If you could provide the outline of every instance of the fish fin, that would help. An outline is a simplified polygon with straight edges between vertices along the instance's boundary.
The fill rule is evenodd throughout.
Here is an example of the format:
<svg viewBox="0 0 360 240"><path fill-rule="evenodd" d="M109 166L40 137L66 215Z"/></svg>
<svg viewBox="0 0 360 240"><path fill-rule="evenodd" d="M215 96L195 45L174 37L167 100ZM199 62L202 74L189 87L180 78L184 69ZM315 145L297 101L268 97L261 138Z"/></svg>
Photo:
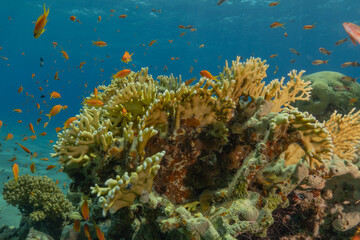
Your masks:
<svg viewBox="0 0 360 240"><path fill-rule="evenodd" d="M282 27L284 29L286 29L283 25L279 26Z"/></svg>
<svg viewBox="0 0 360 240"><path fill-rule="evenodd" d="M51 115L49 114L44 114L49 117L49 123L51 119Z"/></svg>
<svg viewBox="0 0 360 240"><path fill-rule="evenodd" d="M355 39L355 37L354 39L351 35L350 38L351 42L355 45L357 45L357 43Z"/></svg>
<svg viewBox="0 0 360 240"><path fill-rule="evenodd" d="M133 52L131 55L130 53L130 57L134 54Z"/></svg>

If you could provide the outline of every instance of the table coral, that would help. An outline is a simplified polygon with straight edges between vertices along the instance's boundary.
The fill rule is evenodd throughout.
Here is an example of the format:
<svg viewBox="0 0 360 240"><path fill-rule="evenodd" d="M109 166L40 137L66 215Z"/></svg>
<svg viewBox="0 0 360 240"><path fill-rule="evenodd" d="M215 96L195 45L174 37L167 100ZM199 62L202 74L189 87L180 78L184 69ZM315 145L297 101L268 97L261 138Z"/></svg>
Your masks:
<svg viewBox="0 0 360 240"><path fill-rule="evenodd" d="M172 239L179 237L198 239L233 239L244 236L264 237L268 234L276 238L279 218L283 223L290 222L297 226L298 222L286 219L285 215L308 216L315 225L304 233L294 229L294 235L306 235L310 232L317 236L328 236L320 230L326 228L339 232L340 221L336 222L333 218L337 214L348 217L340 208L335 213L324 207L324 203L336 205L340 200L328 196L327 200L320 195L321 191L332 188L331 182L334 157L342 151L350 154L339 142L341 138L352 144L350 149L355 149L357 138L344 138L343 128L344 124L356 130L359 126L357 113L350 112L349 116L333 115L331 122L319 123L313 115L298 110L291 105L295 101L305 102L310 99L311 85L302 78L303 72L290 71L287 83L284 78L265 83L267 64L258 58L251 58L242 63L238 58L229 66L228 61L216 81L203 77L192 86L173 76L159 76L155 81L146 68L122 78L114 78L109 86L99 86L98 98L105 104L97 108L84 107L69 128L59 133L53 156L58 157L64 170L73 180L70 188L72 192L91 193L92 200L90 218L99 221L111 221L108 233L111 239L144 237L148 239ZM308 197L306 201L299 201L294 197L301 194ZM327 226L322 226L321 218L326 216L329 220ZM342 179L358 179L354 175L347 177ZM302 215L301 208L307 213Z"/></svg>
<svg viewBox="0 0 360 240"><path fill-rule="evenodd" d="M37 176L23 175L18 177L18 181L12 180L4 184L3 195L7 203L18 207L22 215L22 221L27 222L30 228L32 225L34 228L45 232L55 237L60 235L64 222L70 219L68 215L73 211L72 205L58 187L53 180L45 176L43 177Z"/></svg>

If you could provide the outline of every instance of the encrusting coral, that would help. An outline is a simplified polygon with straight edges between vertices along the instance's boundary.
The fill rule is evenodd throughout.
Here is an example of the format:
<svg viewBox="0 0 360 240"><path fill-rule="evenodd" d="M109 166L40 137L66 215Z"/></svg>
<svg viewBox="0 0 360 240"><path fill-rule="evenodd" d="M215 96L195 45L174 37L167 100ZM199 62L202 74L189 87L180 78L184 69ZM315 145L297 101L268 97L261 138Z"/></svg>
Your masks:
<svg viewBox="0 0 360 240"><path fill-rule="evenodd" d="M336 212L330 212L331 206L340 205L342 200L328 196L322 200L320 191L334 188L334 184L325 185L336 175L331 172L336 161L343 161L335 155L352 161L359 139L341 131L348 128L359 129L359 114L351 112L345 116L335 114L328 122L320 123L310 114L299 111L290 104L296 101L310 100L311 84L301 79L303 72L290 71L290 79L286 84L284 79L271 81L267 86L264 81L268 66L258 58L251 58L243 63L237 58L230 68L227 61L223 71L215 81L204 77L193 85L172 76L161 76L155 81L145 68L122 78L113 79L109 86L100 86L97 98L105 104L100 107L84 106L77 118L68 129L59 133L53 157L58 157L65 173L73 179L69 190L92 195L91 218L98 222L110 220L107 239L118 239L122 237L129 239L173 239L177 238L202 239L233 239L244 236L271 237L278 238L288 236L275 230L279 226L277 221L287 211L295 211L288 216L302 216L286 222L291 222L304 216L299 207L316 212L310 216L316 227L302 231L294 229L294 235L325 237L329 236L320 228L340 232L340 224L333 220L336 213L348 218L340 206ZM288 196L299 194L315 196L308 203L303 205ZM344 174L337 177L354 179L354 185L359 184L358 176ZM330 221L323 223L320 217L327 217ZM324 209L322 203L333 204Z"/></svg>
<svg viewBox="0 0 360 240"><path fill-rule="evenodd" d="M22 222L29 224L28 228L33 227L36 229L47 233L54 237L59 236L65 223L69 220L69 215L73 209L72 205L52 179L45 176L44 177L38 176L23 175L18 177L17 181L15 180L11 180L7 183L4 184L3 195L7 203L18 207L22 215Z"/></svg>

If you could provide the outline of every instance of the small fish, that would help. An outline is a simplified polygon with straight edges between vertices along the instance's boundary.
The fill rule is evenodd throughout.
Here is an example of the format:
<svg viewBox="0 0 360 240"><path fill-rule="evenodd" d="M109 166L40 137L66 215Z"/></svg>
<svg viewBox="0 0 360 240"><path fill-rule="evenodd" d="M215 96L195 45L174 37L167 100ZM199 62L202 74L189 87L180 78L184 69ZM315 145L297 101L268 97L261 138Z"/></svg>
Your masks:
<svg viewBox="0 0 360 240"><path fill-rule="evenodd" d="M198 47L201 48L202 48L206 45L202 44Z"/></svg>
<svg viewBox="0 0 360 240"><path fill-rule="evenodd" d="M63 129L65 129L69 128L70 124L74 121L78 119L75 117L71 117L69 118L65 121Z"/></svg>
<svg viewBox="0 0 360 240"><path fill-rule="evenodd" d="M37 121L37 126L39 124L42 119L40 118L38 118Z"/></svg>
<svg viewBox="0 0 360 240"><path fill-rule="evenodd" d="M347 67L351 66L356 67L360 67L360 66L359 62L355 61L357 62L347 62L343 63L340 67Z"/></svg>
<svg viewBox="0 0 360 240"><path fill-rule="evenodd" d="M122 78L128 76L131 72L131 70L129 69L124 69L120 71L119 71L115 74L111 77L113 78Z"/></svg>
<svg viewBox="0 0 360 240"><path fill-rule="evenodd" d="M107 46L107 43L103 41L95 41L97 42L92 41L93 45L101 47Z"/></svg>
<svg viewBox="0 0 360 240"><path fill-rule="evenodd" d="M52 42L54 48L56 48L57 45L58 47L58 43L56 42Z"/></svg>
<svg viewBox="0 0 360 240"><path fill-rule="evenodd" d="M31 173L35 173L36 171L35 163L33 162L30 166Z"/></svg>
<svg viewBox="0 0 360 240"><path fill-rule="evenodd" d="M94 221L94 223L97 236L99 239L100 240L105 240L105 238L104 234L101 230L97 225Z"/></svg>
<svg viewBox="0 0 360 240"><path fill-rule="evenodd" d="M355 78L347 76L343 76L342 78L341 76L341 80L349 82L357 82L355 81L359 78Z"/></svg>
<svg viewBox="0 0 360 240"><path fill-rule="evenodd" d="M297 55L298 56L301 54L293 48L290 48L289 51Z"/></svg>
<svg viewBox="0 0 360 240"><path fill-rule="evenodd" d="M332 52L327 50L327 49L320 47L319 50L319 52L325 55L330 55L331 53Z"/></svg>
<svg viewBox="0 0 360 240"><path fill-rule="evenodd" d="M277 2L272 2L268 5L271 6L276 6L281 2L279 1Z"/></svg>
<svg viewBox="0 0 360 240"><path fill-rule="evenodd" d="M125 63L131 62L132 60L131 56L135 53L129 54L128 50L127 52L126 50L121 60L122 61Z"/></svg>
<svg viewBox="0 0 360 240"><path fill-rule="evenodd" d="M22 145L18 143L17 143L26 153L30 153L32 155L31 151L29 149Z"/></svg>
<svg viewBox="0 0 360 240"><path fill-rule="evenodd" d="M22 113L22 110L20 109L14 109L13 111L17 112L18 113Z"/></svg>
<svg viewBox="0 0 360 240"><path fill-rule="evenodd" d="M354 105L355 102L358 102L358 99L356 98L351 98L349 101L350 106L351 105Z"/></svg>
<svg viewBox="0 0 360 240"><path fill-rule="evenodd" d="M29 128L31 132L35 135L36 134L34 128L33 124L31 123L29 123Z"/></svg>
<svg viewBox="0 0 360 240"><path fill-rule="evenodd" d="M152 46L153 44L157 42L157 38L156 40L152 40L148 45L148 46Z"/></svg>
<svg viewBox="0 0 360 240"><path fill-rule="evenodd" d="M271 24L270 27L270 28L274 28L281 27L285 29L284 24L286 23L284 23L275 22Z"/></svg>
<svg viewBox="0 0 360 240"><path fill-rule="evenodd" d="M312 65L316 65L327 64L328 60L314 60L312 63Z"/></svg>
<svg viewBox="0 0 360 240"><path fill-rule="evenodd" d="M81 62L79 66L79 69L82 69L83 65L87 62Z"/></svg>
<svg viewBox="0 0 360 240"><path fill-rule="evenodd" d="M50 170L56 167L56 165L49 165L46 169L46 170Z"/></svg>
<svg viewBox="0 0 360 240"><path fill-rule="evenodd" d="M279 68L278 67L277 65L276 68L276 69L273 74L276 74Z"/></svg>
<svg viewBox="0 0 360 240"><path fill-rule="evenodd" d="M101 19L101 16L98 16L98 20L97 23L101 21L102 17Z"/></svg>
<svg viewBox="0 0 360 240"><path fill-rule="evenodd" d="M61 95L57 92L53 91L50 95L50 100L53 98L61 98Z"/></svg>
<svg viewBox="0 0 360 240"><path fill-rule="evenodd" d="M218 6L222 4L224 2L228 0L219 0L217 3Z"/></svg>
<svg viewBox="0 0 360 240"><path fill-rule="evenodd" d="M0 130L3 125L3 121L0 120Z"/></svg>
<svg viewBox="0 0 360 240"><path fill-rule="evenodd" d="M17 91L19 93L21 93L23 90L22 84Z"/></svg>
<svg viewBox="0 0 360 240"><path fill-rule="evenodd" d="M99 98L98 97L97 94L98 96L98 91L96 87L95 86L94 91L95 99Z"/></svg>
<svg viewBox="0 0 360 240"><path fill-rule="evenodd" d="M185 85L187 85L187 86L191 84L192 82L196 80L196 77L194 77L185 81Z"/></svg>
<svg viewBox="0 0 360 240"><path fill-rule="evenodd" d="M47 158L40 158L40 160L45 161L49 161L49 159Z"/></svg>
<svg viewBox="0 0 360 240"><path fill-rule="evenodd" d="M52 117L56 115L62 110L63 106L61 105L57 105L53 106L49 113L50 114L44 114L49 117L49 122L51 118Z"/></svg>
<svg viewBox="0 0 360 240"><path fill-rule="evenodd" d="M32 80L35 76L35 73L32 73Z"/></svg>
<svg viewBox="0 0 360 240"><path fill-rule="evenodd" d="M348 34L351 41L354 45L360 44L360 26L357 25L353 23L346 22L342 24L345 30Z"/></svg>
<svg viewBox="0 0 360 240"><path fill-rule="evenodd" d="M313 25L306 25L302 28L305 30L309 30L314 28L316 24L315 22Z"/></svg>
<svg viewBox="0 0 360 240"><path fill-rule="evenodd" d="M43 58L40 57L40 66L43 67L44 66L44 62Z"/></svg>
<svg viewBox="0 0 360 240"><path fill-rule="evenodd" d="M14 178L16 181L17 183L19 172L19 167L17 163L13 164L12 168L14 176Z"/></svg>
<svg viewBox="0 0 360 240"><path fill-rule="evenodd" d="M59 71L57 71L54 76L54 80L60 80L58 77Z"/></svg>
<svg viewBox="0 0 360 240"><path fill-rule="evenodd" d="M44 27L45 27L48 21L47 19L49 12L49 7L47 11L46 12L45 3L44 6L44 12L37 20L35 24L35 27L33 35L36 39L45 31Z"/></svg>
<svg viewBox="0 0 360 240"><path fill-rule="evenodd" d="M284 36L284 37L288 37L288 35L285 31Z"/></svg>
<svg viewBox="0 0 360 240"><path fill-rule="evenodd" d="M295 59L291 59L290 62L291 63L295 63Z"/></svg>
<svg viewBox="0 0 360 240"><path fill-rule="evenodd" d="M45 122L43 128L46 128L49 122Z"/></svg>
<svg viewBox="0 0 360 240"><path fill-rule="evenodd" d="M81 224L79 220L76 220L73 224L73 228L76 232L80 232L80 230Z"/></svg>
<svg viewBox="0 0 360 240"><path fill-rule="evenodd" d="M183 32L178 36L181 37L185 35L187 33Z"/></svg>
<svg viewBox="0 0 360 240"><path fill-rule="evenodd" d="M7 141L13 139L13 134L12 133L8 133L5 139L5 141Z"/></svg>
<svg viewBox="0 0 360 240"><path fill-rule="evenodd" d="M127 113L127 111L124 106L122 110L123 115L126 115Z"/></svg>
<svg viewBox="0 0 360 240"><path fill-rule="evenodd" d="M200 75L203 77L205 77L212 80L216 80L216 77L212 76L211 73L206 70L202 70L201 72L200 70Z"/></svg>
<svg viewBox="0 0 360 240"><path fill-rule="evenodd" d="M76 16L70 16L70 20L74 22L76 21Z"/></svg>
<svg viewBox="0 0 360 240"><path fill-rule="evenodd" d="M60 127L58 127L54 129L56 130L54 131L58 132L62 130L62 128Z"/></svg>
<svg viewBox="0 0 360 240"><path fill-rule="evenodd" d="M9 59L7 57L1 56L0 57L0 58L7 61Z"/></svg>
<svg viewBox="0 0 360 240"><path fill-rule="evenodd" d="M15 156L14 157L8 160L8 161L13 162L18 158Z"/></svg>
<svg viewBox="0 0 360 240"><path fill-rule="evenodd" d="M104 105L104 104L101 100L97 99L85 99L84 97L84 103L82 104L87 104L88 106L99 107Z"/></svg>
<svg viewBox="0 0 360 240"><path fill-rule="evenodd" d="M85 223L84 226L84 232L85 236L89 239L87 240L92 240L90 233L90 231L89 227L87 223Z"/></svg>
<svg viewBox="0 0 360 240"><path fill-rule="evenodd" d="M41 134L40 132L40 136L46 136L48 134L46 132L42 132Z"/></svg>
<svg viewBox="0 0 360 240"><path fill-rule="evenodd" d="M85 220L87 221L89 218L89 208L87 198L84 194L83 196L83 200L84 198L81 208L81 213Z"/></svg>
<svg viewBox="0 0 360 240"><path fill-rule="evenodd" d="M335 45L336 46L340 45L347 41L349 39L346 38L344 39L342 39L336 42Z"/></svg>
<svg viewBox="0 0 360 240"><path fill-rule="evenodd" d="M345 90L349 91L352 89L350 87L343 85L336 85L335 87L334 85L334 90L339 91L344 91Z"/></svg>
<svg viewBox="0 0 360 240"><path fill-rule="evenodd" d="M274 55L270 55L269 58L274 58L278 56L278 54L272 54Z"/></svg>
<svg viewBox="0 0 360 240"><path fill-rule="evenodd" d="M119 18L126 18L128 16L125 14L121 15L119 15Z"/></svg>
<svg viewBox="0 0 360 240"><path fill-rule="evenodd" d="M61 52L63 57L67 60L69 60L69 56L68 56L67 52L62 49L62 50L58 52Z"/></svg>

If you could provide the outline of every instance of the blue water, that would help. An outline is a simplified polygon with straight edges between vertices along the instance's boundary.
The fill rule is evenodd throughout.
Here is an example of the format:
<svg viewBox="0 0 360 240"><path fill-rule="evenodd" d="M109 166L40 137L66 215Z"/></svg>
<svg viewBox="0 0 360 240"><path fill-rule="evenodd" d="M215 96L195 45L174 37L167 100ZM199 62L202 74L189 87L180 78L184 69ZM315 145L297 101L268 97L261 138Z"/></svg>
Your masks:
<svg viewBox="0 0 360 240"><path fill-rule="evenodd" d="M20 142L23 137L32 135L28 128L28 123L34 123L37 134L45 131L49 134L33 141L28 140L22 144L38 149L39 157L48 157L52 149L49 140L56 140L55 127L62 127L65 120L77 114L81 106L82 96L88 96L98 84L109 84L111 75L124 68L137 71L144 67L149 67L149 73L155 76L172 73L176 76L181 75L184 80L197 76L199 78L199 71L206 69L214 75L221 71L226 59L230 61L239 56L246 58L253 56L268 60L269 67L267 81L284 76L292 69L306 70L307 74L325 70L338 71L353 77L358 77L359 70L355 68L340 68L341 63L359 60L360 46L355 46L349 41L335 48L334 43L348 36L342 26L342 22L352 22L360 25L360 2L355 0L282 0L278 6L268 7L271 1L253 0L230 0L217 7L216 0L128 1L45 1L46 7L50 9L46 31L37 39L33 38L34 22L43 12L43 1L31 1L1 0L0 5L0 56L8 57L8 61L0 59L0 99L1 107L0 118L5 124L0 130L2 157L0 166L6 170L0 181L7 181L6 176L11 176L11 162L6 161L8 156L18 156L18 161L21 165L20 174L30 173L29 168L23 165L31 163L22 149L15 151L15 142ZM35 125L41 109L46 113L56 104L69 105L68 109L53 117L46 129L42 126L47 120L47 116L41 115L41 124ZM62 182L69 182L57 171L44 171L46 166L57 161L43 162L35 159L38 169L37 174L46 174L56 179L62 176ZM121 58L125 51L134 53L132 62L128 64L122 63ZM311 62L318 59L329 60L329 65L313 66ZM285 29L279 28L272 29L268 26L275 21L285 23ZM92 41L100 40L107 42L108 46L101 48L92 45ZM178 25L193 25L197 30L193 32L178 28ZM320 46L334 52L329 56L323 55L317 50ZM49 100L51 91L58 91L62 98ZM60 45L69 54L69 60L65 60L60 52ZM9 133L14 133L14 140L5 143L3 139ZM302 26L317 23L313 30L303 30ZM70 21L70 15L76 16L82 23ZM295 48L301 55L297 56L290 52L289 48ZM83 61L87 62L81 70L76 68ZM60 80L54 81L54 75L58 70ZM21 93L16 93L21 84L25 90ZM44 58L44 66L40 67L40 57ZM22 109L23 113L12 112L16 108ZM149 48L149 42L156 39L156 43ZM278 54L276 58L268 59L271 54ZM126 14L128 18L122 19L117 16ZM36 102L42 106L39 111L36 107ZM57 42L59 46L53 47L52 42ZM277 65L280 70L273 74ZM187 32L183 37L178 36L183 32ZM26 92L35 97L26 97ZM169 70L163 72L165 64ZM290 63L290 59L295 59L295 63ZM289 37L283 37L286 31ZM180 60L171 60L173 56ZM97 24L99 15L102 19ZM204 43L203 49L198 47ZM44 88L42 93L38 87ZM191 65L194 70L190 73ZM174 40L171 44L167 40ZM46 97L41 99L43 93Z"/></svg>

